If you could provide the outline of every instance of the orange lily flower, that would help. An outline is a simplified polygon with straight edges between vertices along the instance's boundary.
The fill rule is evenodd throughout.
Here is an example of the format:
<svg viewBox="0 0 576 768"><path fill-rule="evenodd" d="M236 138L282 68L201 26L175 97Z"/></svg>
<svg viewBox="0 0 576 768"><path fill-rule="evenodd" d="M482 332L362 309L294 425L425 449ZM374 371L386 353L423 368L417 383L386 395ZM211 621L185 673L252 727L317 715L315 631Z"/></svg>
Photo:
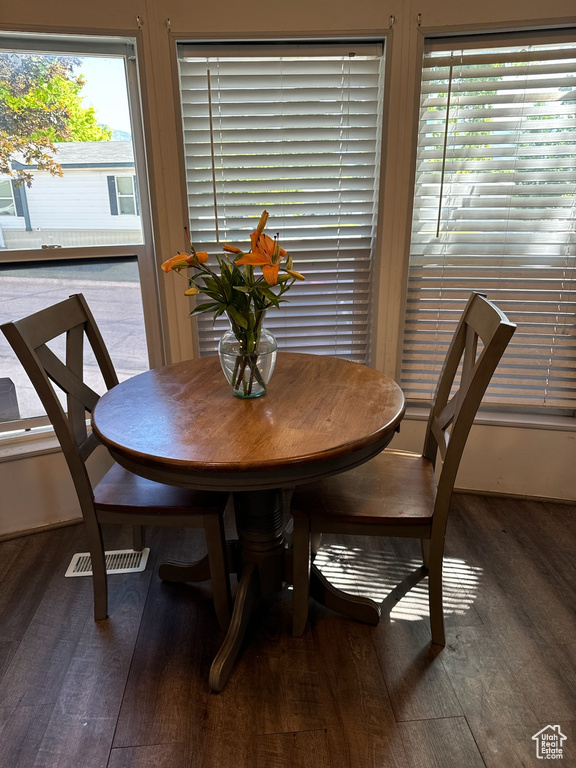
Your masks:
<svg viewBox="0 0 576 768"><path fill-rule="evenodd" d="M236 264L242 265L244 264L257 266L261 266L264 277L267 283L272 286L277 284L280 262L287 256L287 252L279 246L277 242L268 236L257 230L250 235L252 247L251 252L236 260Z"/></svg>
<svg viewBox="0 0 576 768"><path fill-rule="evenodd" d="M174 269L184 268L190 266L193 259L193 255L189 255L184 253L179 253L162 263L161 268L166 273Z"/></svg>
<svg viewBox="0 0 576 768"><path fill-rule="evenodd" d="M190 254L182 253L180 252L163 263L162 262L161 269L167 273L172 270L186 268L192 265L197 261L200 263L205 263L209 257L208 253L204 252L198 252Z"/></svg>

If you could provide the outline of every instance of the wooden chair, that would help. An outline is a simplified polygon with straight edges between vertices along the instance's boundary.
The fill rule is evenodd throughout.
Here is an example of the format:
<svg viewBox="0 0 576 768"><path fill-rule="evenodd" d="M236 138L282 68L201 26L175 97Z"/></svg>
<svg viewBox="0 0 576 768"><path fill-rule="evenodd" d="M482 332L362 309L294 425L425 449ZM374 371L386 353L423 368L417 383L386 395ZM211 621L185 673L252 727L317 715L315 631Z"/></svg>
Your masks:
<svg viewBox="0 0 576 768"><path fill-rule="evenodd" d="M442 566L447 519L455 480L466 440L484 393L516 327L497 307L480 294L474 292L469 300L452 339L438 384L427 427L422 455L387 449L370 461L346 473L295 488L291 503L294 526L293 550L294 588L293 635L302 635L307 622L311 563L311 541L323 533L420 538L424 565L428 569L430 615L432 643L445 645L442 594ZM436 460L439 452L442 465L437 481ZM462 360L460 379L455 392L453 386ZM380 610L372 612L377 623ZM361 597L375 608L378 604Z"/></svg>
<svg viewBox="0 0 576 768"><path fill-rule="evenodd" d="M94 616L97 621L107 618L107 582L104 548L101 527L102 523L134 526L136 548L142 549L141 526L204 527L208 552L209 577L212 581L215 609L220 626L225 630L229 625L231 600L223 522L223 513L229 494L189 490L161 484L140 477L115 464L96 486L92 488L85 462L98 444L97 438L87 426L86 412L92 412L100 396L85 383L83 353L85 336L90 344L107 388L115 386L118 381L113 365L97 326L83 296L79 294L18 321L0 326L31 380L52 424L69 467L84 519L92 565L94 596ZM64 335L66 342L65 362L61 361L47 345L51 340ZM52 381L67 395L67 412L62 408Z"/></svg>

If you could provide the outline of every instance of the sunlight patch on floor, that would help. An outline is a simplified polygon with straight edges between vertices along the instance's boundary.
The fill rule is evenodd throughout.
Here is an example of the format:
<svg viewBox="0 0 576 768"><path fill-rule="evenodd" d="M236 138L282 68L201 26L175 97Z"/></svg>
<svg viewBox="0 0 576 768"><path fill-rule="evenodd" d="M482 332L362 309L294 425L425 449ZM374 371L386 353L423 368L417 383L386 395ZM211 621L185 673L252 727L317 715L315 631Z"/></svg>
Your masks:
<svg viewBox="0 0 576 768"><path fill-rule="evenodd" d="M418 558L404 559L392 553L351 548L333 544L322 546L315 559L315 564L329 581L338 588L349 593L369 597L381 604L390 594L391 606L390 619L417 620L429 618L428 598L428 582L426 576L416 583L411 583L415 574L422 566L422 560ZM445 557L443 572L444 615L456 614L464 615L475 601L482 572L482 568L469 566L463 559ZM391 595L396 588L397 594Z"/></svg>

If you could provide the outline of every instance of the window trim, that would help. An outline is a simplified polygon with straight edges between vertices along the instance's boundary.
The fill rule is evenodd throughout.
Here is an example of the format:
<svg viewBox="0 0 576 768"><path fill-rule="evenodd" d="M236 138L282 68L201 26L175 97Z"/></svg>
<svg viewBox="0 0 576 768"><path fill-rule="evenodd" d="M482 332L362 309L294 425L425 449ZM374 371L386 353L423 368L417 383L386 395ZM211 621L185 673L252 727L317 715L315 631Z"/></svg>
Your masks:
<svg viewBox="0 0 576 768"><path fill-rule="evenodd" d="M26 249L0 250L0 263L15 263L23 261L45 261L68 259L113 258L123 256L136 256L138 263L149 363L152 368L165 363L165 356L157 272L149 195L148 173L141 108L139 62L137 55L137 37L79 35L69 35L29 32L14 32L1 30L0 35L0 49L11 51L87 56L99 54L124 57L126 84L132 123L132 140L134 155L134 167L139 172L132 178L135 199L141 220L143 243L139 244L78 247L64 247L56 249ZM29 429L49 424L46 416L0 423L0 440L25 440ZM20 435L7 438L1 436L9 431L19 431ZM23 204L24 217L28 224L25 204ZM147 201L146 205L140 205L139 201Z"/></svg>
<svg viewBox="0 0 576 768"><path fill-rule="evenodd" d="M116 195L118 215L138 215L138 210L136 188L136 177L132 175L117 175L113 178L115 179ZM134 213L127 213L121 210L121 198L134 200ZM118 179L129 179L131 184L131 191L129 194L121 193L119 188Z"/></svg>
<svg viewBox="0 0 576 768"><path fill-rule="evenodd" d="M115 216L120 215L140 216L140 209L138 197L137 175L119 174L107 176L108 194L109 198L110 210L111 215ZM131 179L132 190L130 194L120 193L119 188L118 179ZM134 203L134 212L130 213L122 211L120 203L121 199L133 199Z"/></svg>
<svg viewBox="0 0 576 768"><path fill-rule="evenodd" d="M1 213L0 216L14 217L15 218L19 216L18 211L18 207L16 203L15 189L14 188L13 179L6 177L1 177L0 182L8 182L9 186L10 193L10 197L0 194L0 201L11 200L13 212L7 213Z"/></svg>

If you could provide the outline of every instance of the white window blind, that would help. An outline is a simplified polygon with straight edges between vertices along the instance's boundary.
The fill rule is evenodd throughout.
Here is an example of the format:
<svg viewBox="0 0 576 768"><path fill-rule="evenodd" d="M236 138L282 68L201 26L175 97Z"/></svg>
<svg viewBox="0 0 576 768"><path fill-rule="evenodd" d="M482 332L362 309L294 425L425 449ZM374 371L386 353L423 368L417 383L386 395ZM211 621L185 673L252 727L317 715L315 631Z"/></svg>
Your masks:
<svg viewBox="0 0 576 768"><path fill-rule="evenodd" d="M436 43L425 52L422 86L415 195L401 384L410 400L431 399L454 327L471 290L484 292L519 326L486 394L486 401L511 405L576 409L576 57L576 35L573 42L529 44L453 47Z"/></svg>
<svg viewBox="0 0 576 768"><path fill-rule="evenodd" d="M376 229L377 195L380 149L383 59L381 44L337 46L205 46L183 45L178 49L190 227L194 245L213 254L222 253L223 242L249 248L249 238L264 208L270 212L268 234L279 233L280 244L294 257L294 268L306 275L306 282L294 284L280 310L270 309L265 324L275 335L282 349L330 354L364 362L368 359L371 294L371 267ZM210 314L197 317L201 355L214 354L219 337L228 326L225 316L214 324Z"/></svg>

